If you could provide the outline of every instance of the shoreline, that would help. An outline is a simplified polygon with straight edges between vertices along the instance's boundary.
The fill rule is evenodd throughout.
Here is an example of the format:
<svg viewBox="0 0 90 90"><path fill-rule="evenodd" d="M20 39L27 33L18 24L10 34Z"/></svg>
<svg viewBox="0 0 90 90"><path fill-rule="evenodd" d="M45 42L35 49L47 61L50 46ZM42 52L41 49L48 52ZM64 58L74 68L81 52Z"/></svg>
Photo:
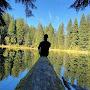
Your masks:
<svg viewBox="0 0 90 90"><path fill-rule="evenodd" d="M16 50L39 50L37 48L29 47L31 46L19 45L0 45L0 48L4 48ZM89 55L90 53L89 51L80 50L66 49L52 49L52 47L49 51L59 52L63 52L71 54L76 54L74 53L78 54L82 54Z"/></svg>

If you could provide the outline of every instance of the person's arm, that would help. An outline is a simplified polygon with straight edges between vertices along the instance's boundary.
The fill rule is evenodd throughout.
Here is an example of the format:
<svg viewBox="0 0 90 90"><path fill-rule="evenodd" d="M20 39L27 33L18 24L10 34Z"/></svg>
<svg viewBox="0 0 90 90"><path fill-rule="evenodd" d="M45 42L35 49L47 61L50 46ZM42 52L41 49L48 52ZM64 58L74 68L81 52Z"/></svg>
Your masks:
<svg viewBox="0 0 90 90"><path fill-rule="evenodd" d="M51 48L51 44L50 42L50 46Z"/></svg>
<svg viewBox="0 0 90 90"><path fill-rule="evenodd" d="M51 47L51 43L49 41L49 49Z"/></svg>
<svg viewBox="0 0 90 90"><path fill-rule="evenodd" d="M38 47L38 51L39 50L41 46L41 42Z"/></svg>
<svg viewBox="0 0 90 90"><path fill-rule="evenodd" d="M40 54L41 52L41 42L38 47L38 50Z"/></svg>

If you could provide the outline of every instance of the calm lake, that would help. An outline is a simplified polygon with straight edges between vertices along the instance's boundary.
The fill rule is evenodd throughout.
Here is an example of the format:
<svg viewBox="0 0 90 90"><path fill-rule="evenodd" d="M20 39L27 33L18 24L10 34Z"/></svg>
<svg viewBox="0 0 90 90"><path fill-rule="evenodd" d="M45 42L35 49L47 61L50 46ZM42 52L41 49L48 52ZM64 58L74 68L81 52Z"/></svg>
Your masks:
<svg viewBox="0 0 90 90"><path fill-rule="evenodd" d="M24 51L20 50L14 51L16 50L11 50L5 49L7 50L2 50L4 51L2 55L1 50L0 53L1 53L0 56L0 90L14 90L17 85L22 78L25 77L28 72L37 61L39 57L39 55L37 51L30 51L28 50ZM63 76L64 76L66 80L72 84L78 85L84 87L88 88L88 90L90 90L90 56L88 55L80 55L70 54L58 52L50 52L48 57L55 70L57 74L60 78Z"/></svg>

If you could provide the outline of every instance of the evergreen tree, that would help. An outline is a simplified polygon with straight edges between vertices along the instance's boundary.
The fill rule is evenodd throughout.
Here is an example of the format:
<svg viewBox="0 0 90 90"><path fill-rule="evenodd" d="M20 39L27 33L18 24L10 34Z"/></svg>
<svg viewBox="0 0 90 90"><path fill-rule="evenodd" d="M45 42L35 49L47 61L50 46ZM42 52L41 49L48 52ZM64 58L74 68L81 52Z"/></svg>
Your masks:
<svg viewBox="0 0 90 90"><path fill-rule="evenodd" d="M34 37L33 41L34 47L37 47L39 44L43 39L44 34L43 29L43 28L42 24L39 23L36 31Z"/></svg>
<svg viewBox="0 0 90 90"><path fill-rule="evenodd" d="M36 28L32 26L30 28L29 26L30 32L30 37L31 41L30 39L30 43L33 47L33 41L35 34L35 32Z"/></svg>
<svg viewBox="0 0 90 90"><path fill-rule="evenodd" d="M26 32L27 32L25 29L25 24L23 20L24 19L20 19L16 20L16 30L17 42L19 45L23 45L25 42L25 35L24 37L25 33Z"/></svg>
<svg viewBox="0 0 90 90"><path fill-rule="evenodd" d="M87 25L86 16L85 18L84 13L81 18L79 32L79 44L80 48L86 50L88 47L88 38L89 38Z"/></svg>
<svg viewBox="0 0 90 90"><path fill-rule="evenodd" d="M4 26L0 26L0 44L7 44L5 42L5 38L7 35L7 33L10 21L11 17L9 14L4 14L3 17L5 24Z"/></svg>
<svg viewBox="0 0 90 90"><path fill-rule="evenodd" d="M4 26L0 26L0 44L16 44L16 43L20 45L28 45L33 47L37 47L39 44L43 39L44 34L48 34L48 39L51 43L51 48L65 48L65 44L67 47L67 48L71 48L80 47L80 49L84 49L85 50L89 49L90 51L90 16L89 14L86 18L84 15L83 13L80 23L80 26L78 26L78 22L76 18L73 25L72 24L72 20L70 19L67 26L67 33L65 36L64 31L64 27L63 23L60 25L57 32L55 32L53 27L51 23L48 26L44 27L39 23L37 28L35 28L32 26L29 27L24 21L23 19L18 19L15 21L13 17L12 18L9 14L5 14L3 17L6 25Z"/></svg>
<svg viewBox="0 0 90 90"><path fill-rule="evenodd" d="M90 50L90 13L87 17L87 23L88 35L88 50Z"/></svg>
<svg viewBox="0 0 90 90"><path fill-rule="evenodd" d="M57 36L57 40L58 48L64 48L64 24L63 23L61 24L60 25L58 29Z"/></svg>
<svg viewBox="0 0 90 90"><path fill-rule="evenodd" d="M25 35L25 45L30 45L28 46L32 45L33 38L35 33L35 28L34 27L30 27L27 25L26 24L25 30L27 31Z"/></svg>
<svg viewBox="0 0 90 90"><path fill-rule="evenodd" d="M54 32L54 48L57 49L58 47L57 35L57 32Z"/></svg>
<svg viewBox="0 0 90 90"><path fill-rule="evenodd" d="M14 33L15 35L15 21L12 17L10 20L10 23L8 29L8 33L11 37Z"/></svg>
<svg viewBox="0 0 90 90"><path fill-rule="evenodd" d="M16 34L15 29L15 20L12 18L11 17L10 23L8 29L8 33L7 31L8 35L6 38L7 45L8 44L15 44L16 42L16 37L15 32ZM8 42L8 40L9 40L9 41Z"/></svg>
<svg viewBox="0 0 90 90"><path fill-rule="evenodd" d="M48 40L50 41L52 49L53 47L54 49L55 45L54 41L55 42L54 36L55 38L54 29L51 23L50 23L48 27L46 27L45 33L48 34Z"/></svg>
<svg viewBox="0 0 90 90"><path fill-rule="evenodd" d="M70 48L72 41L72 20L70 19L67 26L67 33L66 38L66 42L65 45L66 43L66 48Z"/></svg>
<svg viewBox="0 0 90 90"><path fill-rule="evenodd" d="M28 25L25 25L25 32L26 30L24 37L25 41L25 45L28 45L26 46L30 45L30 40L31 42L30 35L30 30Z"/></svg>
<svg viewBox="0 0 90 90"><path fill-rule="evenodd" d="M78 29L78 22L76 18L73 25L72 36L72 40L71 47L73 48L78 47L79 38Z"/></svg>

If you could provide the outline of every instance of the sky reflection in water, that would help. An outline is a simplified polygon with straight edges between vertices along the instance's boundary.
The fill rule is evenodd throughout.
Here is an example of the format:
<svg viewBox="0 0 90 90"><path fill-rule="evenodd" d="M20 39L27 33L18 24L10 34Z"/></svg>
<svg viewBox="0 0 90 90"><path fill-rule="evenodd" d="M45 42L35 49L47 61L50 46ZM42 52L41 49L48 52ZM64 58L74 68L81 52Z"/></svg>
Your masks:
<svg viewBox="0 0 90 90"><path fill-rule="evenodd" d="M5 80L0 81L0 90L14 90L17 85L21 79L25 77L28 72L28 70L24 70L24 71L20 73L18 77L15 77L11 75L10 77L10 75L4 79Z"/></svg>
<svg viewBox="0 0 90 90"><path fill-rule="evenodd" d="M18 51L10 50L5 50L3 54L3 58L0 57L0 90L14 90L17 85L21 79L25 76L35 63L38 60L39 56L38 52L27 51L23 51L19 50ZM50 53L48 57L55 70L57 74L60 78L63 76L64 76L67 81L72 84L77 85L84 87L90 88L90 62L89 64L90 60L90 56L80 55L70 55L65 53L51 52Z"/></svg>

